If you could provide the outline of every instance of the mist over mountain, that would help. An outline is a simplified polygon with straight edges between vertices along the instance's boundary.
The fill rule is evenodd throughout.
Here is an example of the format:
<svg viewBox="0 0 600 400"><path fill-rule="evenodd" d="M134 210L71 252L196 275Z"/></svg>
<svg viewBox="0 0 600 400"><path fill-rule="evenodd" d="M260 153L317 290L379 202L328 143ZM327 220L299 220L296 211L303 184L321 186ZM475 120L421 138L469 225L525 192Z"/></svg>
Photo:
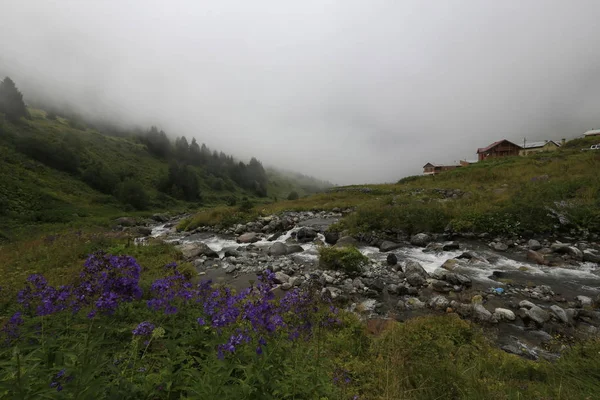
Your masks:
<svg viewBox="0 0 600 400"><path fill-rule="evenodd" d="M600 78L600 48L596 45L599 2L582 0L574 4L552 0L487 2L473 1L434 2L430 1L305 1L293 4L268 0L250 3L237 0L200 2L174 1L166 5L133 0L118 3L67 1L58 2L7 0L0 5L3 21L0 25L0 70L17 81L26 98L65 105L86 116L125 126L158 126L176 136L186 135L249 160L253 155L267 164L292 169L341 184L390 181L418 172L425 162L444 162L473 157L476 149L503 138L516 141L571 138L600 125Z"/></svg>

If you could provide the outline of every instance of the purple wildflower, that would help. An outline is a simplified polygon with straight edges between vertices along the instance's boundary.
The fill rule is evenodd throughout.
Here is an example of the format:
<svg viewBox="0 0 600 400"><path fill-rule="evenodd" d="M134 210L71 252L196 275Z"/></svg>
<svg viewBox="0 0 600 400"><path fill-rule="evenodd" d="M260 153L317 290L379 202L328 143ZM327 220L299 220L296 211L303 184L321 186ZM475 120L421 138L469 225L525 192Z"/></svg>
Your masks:
<svg viewBox="0 0 600 400"><path fill-rule="evenodd" d="M155 325L149 322L145 321L140 323L137 327L132 330L133 335L138 336L150 336L154 330L155 329Z"/></svg>

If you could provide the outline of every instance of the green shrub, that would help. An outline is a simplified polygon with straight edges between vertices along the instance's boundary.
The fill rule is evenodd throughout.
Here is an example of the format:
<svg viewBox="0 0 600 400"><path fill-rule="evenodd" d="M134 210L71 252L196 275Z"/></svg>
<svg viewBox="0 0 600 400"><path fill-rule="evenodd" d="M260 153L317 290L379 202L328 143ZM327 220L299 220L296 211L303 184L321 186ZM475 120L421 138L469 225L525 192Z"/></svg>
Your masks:
<svg viewBox="0 0 600 400"><path fill-rule="evenodd" d="M244 197L240 203L239 207L239 211L246 213L250 212L251 211L253 207L253 203L246 197Z"/></svg>
<svg viewBox="0 0 600 400"><path fill-rule="evenodd" d="M122 203L130 205L136 209L140 210L144 210L148 207L149 201L148 195L145 190L143 186L139 181L132 179L127 179L118 185L116 193L117 193L117 197Z"/></svg>
<svg viewBox="0 0 600 400"><path fill-rule="evenodd" d="M293 192L290 192L287 198L287 200L297 200L299 198L299 194L295 191L291 191Z"/></svg>
<svg viewBox="0 0 600 400"><path fill-rule="evenodd" d="M319 250L319 260L322 268L324 268L343 271L351 275L358 275L369 261L368 257L364 256L356 247L352 246L339 248L331 247L321 247Z"/></svg>

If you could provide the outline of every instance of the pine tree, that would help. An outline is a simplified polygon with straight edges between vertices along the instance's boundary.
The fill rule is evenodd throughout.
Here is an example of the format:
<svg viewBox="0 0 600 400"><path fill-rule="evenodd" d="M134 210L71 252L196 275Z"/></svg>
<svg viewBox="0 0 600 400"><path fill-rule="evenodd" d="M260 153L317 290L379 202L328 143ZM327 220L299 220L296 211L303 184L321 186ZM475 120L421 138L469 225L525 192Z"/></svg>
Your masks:
<svg viewBox="0 0 600 400"><path fill-rule="evenodd" d="M8 120L15 121L22 117L27 117L28 113L21 93L17 88L14 82L7 76L0 84L0 112L4 113Z"/></svg>

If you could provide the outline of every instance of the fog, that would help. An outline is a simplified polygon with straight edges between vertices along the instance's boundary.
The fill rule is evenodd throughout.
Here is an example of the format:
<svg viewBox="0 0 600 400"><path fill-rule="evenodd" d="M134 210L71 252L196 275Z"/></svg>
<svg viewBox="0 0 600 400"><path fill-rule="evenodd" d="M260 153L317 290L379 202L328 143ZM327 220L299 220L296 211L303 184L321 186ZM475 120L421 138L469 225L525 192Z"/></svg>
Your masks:
<svg viewBox="0 0 600 400"><path fill-rule="evenodd" d="M1 0L0 5L0 71L12 77L27 97L41 94L59 103L70 103L81 112L129 124L158 125L170 134L184 135L244 159L254 155L266 165L280 166L341 184L395 181L406 175L421 173L425 162L443 163L476 158L475 150L503 137L514 141L571 138L600 125L600 38L598 27L600 4L597 0L409 1L346 0L260 1L229 0L163 1Z"/></svg>

